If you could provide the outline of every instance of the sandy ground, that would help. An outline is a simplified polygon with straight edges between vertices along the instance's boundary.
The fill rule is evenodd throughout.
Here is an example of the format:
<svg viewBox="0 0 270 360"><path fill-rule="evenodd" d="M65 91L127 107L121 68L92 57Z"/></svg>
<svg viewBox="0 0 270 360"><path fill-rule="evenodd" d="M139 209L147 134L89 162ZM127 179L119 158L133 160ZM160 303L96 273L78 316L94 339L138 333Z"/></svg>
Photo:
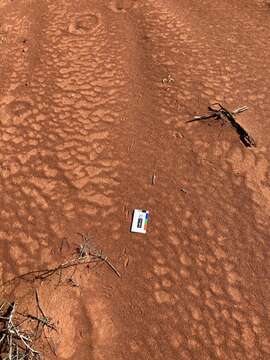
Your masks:
<svg viewBox="0 0 270 360"><path fill-rule="evenodd" d="M81 240L79 233L90 233L97 248L103 249L121 273L120 280L105 264L91 269L85 267L57 278L37 284L43 307L58 327L58 333L49 335L53 351L46 350L45 359L114 360L180 359L263 360L270 358L269 219L270 201L270 99L270 6L267 0L83 0L0 0L0 191L1 195L0 252L0 274L3 281L29 270L51 266L70 257ZM207 113L207 105L217 101L232 109L246 104L250 110L238 116L238 122L256 138L257 148L245 148L231 125L213 121L186 123L195 115ZM133 208L144 208L150 210L150 222L147 235L136 235L129 232ZM23 283L12 294L21 303L30 304L33 297L33 285ZM66 280L70 276L80 287L71 286ZM157 181L152 185L154 173Z"/></svg>

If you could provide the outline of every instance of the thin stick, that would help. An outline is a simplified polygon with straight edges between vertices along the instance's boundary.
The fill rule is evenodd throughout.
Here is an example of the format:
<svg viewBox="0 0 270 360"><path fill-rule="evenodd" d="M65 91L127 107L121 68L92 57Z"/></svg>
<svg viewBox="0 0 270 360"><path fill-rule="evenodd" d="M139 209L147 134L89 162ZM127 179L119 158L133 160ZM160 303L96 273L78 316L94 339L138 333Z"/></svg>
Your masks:
<svg viewBox="0 0 270 360"><path fill-rule="evenodd" d="M49 321L49 319L47 317L41 318L35 316L30 314L25 315L23 314L19 314L29 319L36 320L38 322L43 324L43 325L48 327L54 330L56 330L55 326L50 324Z"/></svg>
<svg viewBox="0 0 270 360"><path fill-rule="evenodd" d="M54 325L49 323L50 321L48 317L47 317L42 309L40 304L39 297L37 289L35 289L35 296L38 308L43 317L43 319L41 319L37 317L30 315L27 316L38 321L42 323L50 328L54 330L56 330L55 326Z"/></svg>
<svg viewBox="0 0 270 360"><path fill-rule="evenodd" d="M44 333L45 338L50 348L50 349L55 356L57 356L55 349L53 348L46 334Z"/></svg>
<svg viewBox="0 0 270 360"><path fill-rule="evenodd" d="M187 123L201 120L205 120L215 117L217 117L217 115L215 112L214 114L206 115L199 116L195 116L190 120L187 121Z"/></svg>
<svg viewBox="0 0 270 360"><path fill-rule="evenodd" d="M242 106L244 107L241 107L237 109L236 109L233 111L232 112L233 115L236 115L243 112L248 110L248 107L246 106Z"/></svg>
<svg viewBox="0 0 270 360"><path fill-rule="evenodd" d="M107 256L104 260L106 263L114 272L118 277L121 277L121 275L117 269L115 267L108 259Z"/></svg>
<svg viewBox="0 0 270 360"><path fill-rule="evenodd" d="M121 275L114 265L111 262L108 258L108 257L103 255L101 251L100 253L97 252L95 256L99 259L105 262L118 277L121 277Z"/></svg>
<svg viewBox="0 0 270 360"><path fill-rule="evenodd" d="M6 335L7 334L3 334L2 338L0 340L0 345L4 339L5 339Z"/></svg>
<svg viewBox="0 0 270 360"><path fill-rule="evenodd" d="M17 276L1 284L4 286L18 279L23 279L29 276L37 274L34 276L34 280L43 279L44 279L52 275L56 272L61 269L66 269L70 267L72 267L76 265L85 265L91 263L97 262L97 260L93 258L89 259L73 259L58 266L50 269L38 270L31 271Z"/></svg>
<svg viewBox="0 0 270 360"><path fill-rule="evenodd" d="M8 328L12 322L13 315L15 311L16 305L14 301L10 306L11 308L10 314L8 318Z"/></svg>
<svg viewBox="0 0 270 360"><path fill-rule="evenodd" d="M19 353L18 346L16 343L16 360L20 359L19 358Z"/></svg>
<svg viewBox="0 0 270 360"><path fill-rule="evenodd" d="M38 308L40 312L45 319L47 319L47 318L42 309L40 305L38 293L37 289L35 289L35 296Z"/></svg>
<svg viewBox="0 0 270 360"><path fill-rule="evenodd" d="M12 332L9 338L9 360L12 360L12 353L13 347L12 336Z"/></svg>

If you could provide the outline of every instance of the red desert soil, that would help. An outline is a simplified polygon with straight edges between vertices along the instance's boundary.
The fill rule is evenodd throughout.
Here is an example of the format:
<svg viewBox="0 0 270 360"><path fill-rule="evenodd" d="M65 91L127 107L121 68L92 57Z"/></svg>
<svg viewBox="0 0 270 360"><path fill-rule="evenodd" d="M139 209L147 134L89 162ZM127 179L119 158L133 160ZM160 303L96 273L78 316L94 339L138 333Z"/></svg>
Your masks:
<svg viewBox="0 0 270 360"><path fill-rule="evenodd" d="M119 279L104 263L94 268L79 267L74 274L69 270L37 284L21 282L17 288L9 290L18 303L30 305L37 286L44 311L55 321L58 331L48 334L55 355L47 348L44 359L112 360L209 359L270 359L270 260L269 256L270 166L270 10L269 1L253 0L0 0L0 189L1 193L0 254L0 270L2 282L30 270L53 266L71 257L81 240L79 233L91 233L94 245L108 256L122 275ZM194 115L207 113L207 105L217 101L232 110L240 106L248 106L250 110L237 116L238 122L256 139L257 147L245 148L233 127L215 120L187 123ZM129 230L134 207L151 211L147 235L130 234ZM70 276L78 286L67 283ZM2 297L8 290L2 286ZM154 173L157 181L151 184Z"/></svg>

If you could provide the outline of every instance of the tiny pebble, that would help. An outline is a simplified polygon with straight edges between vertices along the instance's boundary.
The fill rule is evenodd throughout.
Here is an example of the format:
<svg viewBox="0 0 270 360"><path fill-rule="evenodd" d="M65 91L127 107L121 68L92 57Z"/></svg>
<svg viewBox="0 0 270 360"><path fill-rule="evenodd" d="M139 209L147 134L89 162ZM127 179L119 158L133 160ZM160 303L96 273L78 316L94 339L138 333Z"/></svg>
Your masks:
<svg viewBox="0 0 270 360"><path fill-rule="evenodd" d="M187 190L183 188L182 188L179 190L185 193L187 193Z"/></svg>

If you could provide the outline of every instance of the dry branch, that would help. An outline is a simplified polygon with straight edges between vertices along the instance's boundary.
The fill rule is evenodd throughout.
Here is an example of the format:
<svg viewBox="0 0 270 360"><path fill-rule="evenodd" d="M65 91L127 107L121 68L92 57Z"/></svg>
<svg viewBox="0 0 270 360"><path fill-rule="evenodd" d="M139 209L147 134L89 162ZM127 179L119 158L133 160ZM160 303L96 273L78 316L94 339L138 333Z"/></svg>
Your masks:
<svg viewBox="0 0 270 360"><path fill-rule="evenodd" d="M45 326L56 331L55 326L45 314L42 308L37 290L35 290L35 296L37 309L42 316L22 313L17 311L15 302L11 303L4 303L0 304L0 360L40 360L42 355L35 349L33 345L42 334L44 335L52 351L53 351L44 331ZM121 277L120 273L112 263L107 256L103 255L102 251L97 251L94 247L90 245L90 237L80 234L85 242L78 247L77 255L66 261L54 267L42 270L34 270L15 277L1 285L3 286L9 284L14 281L19 279L28 280L44 280L58 272L69 268L92 263L105 262L110 269L119 277ZM35 332L25 329L30 329L36 325ZM41 325L41 332L39 331Z"/></svg>
<svg viewBox="0 0 270 360"><path fill-rule="evenodd" d="M0 305L0 360L41 360L41 353L35 349L33 344L38 340L41 335L45 336L44 327L46 326L56 331L56 329L44 312L41 307L39 298L37 290L35 294L38 311L42 314L43 318L40 318L31 314L25 314L18 311L15 301L11 303L5 302ZM39 336L38 334L38 330L40 323L42 327ZM34 333L33 329L37 324L37 329Z"/></svg>
<svg viewBox="0 0 270 360"><path fill-rule="evenodd" d="M121 277L120 273L116 268L111 262L108 257L103 255L102 251L97 251L94 247L90 246L90 238L86 235L80 234L85 242L79 246L77 250L78 255L52 268L45 269L41 270L35 270L28 272L22 274L13 278L2 284L4 286L16 280L21 279L26 280L30 279L31 281L40 280L44 280L52 276L56 273L63 270L81 265L85 265L93 263L104 262L109 266L112 271L119 277Z"/></svg>
<svg viewBox="0 0 270 360"><path fill-rule="evenodd" d="M119 272L116 268L111 262L107 256L103 255L102 250L98 251L90 244L91 239L90 239L89 235L79 234L81 235L84 242L79 248L79 252L80 256L83 256L83 258L89 256L99 260L105 262L118 277L122 277L121 276Z"/></svg>
<svg viewBox="0 0 270 360"><path fill-rule="evenodd" d="M16 302L10 303L2 303L0 310L0 360L36 360L40 359L40 353L35 349L33 347L32 343L36 340L35 336L31 333L26 331L22 326L26 321L21 321L21 315L16 309Z"/></svg>
<svg viewBox="0 0 270 360"><path fill-rule="evenodd" d="M244 145L249 147L254 146L256 146L256 143L252 136L248 134L248 132L236 121L235 116L236 115L245 111L249 109L246 106L238 108L231 112L219 103L217 103L208 107L210 114L198 116L194 116L193 119L187 122L191 122L203 120L207 120L211 118L213 118L216 120L225 119L229 121L231 125L235 128L240 138ZM219 108L215 108L216 104Z"/></svg>

